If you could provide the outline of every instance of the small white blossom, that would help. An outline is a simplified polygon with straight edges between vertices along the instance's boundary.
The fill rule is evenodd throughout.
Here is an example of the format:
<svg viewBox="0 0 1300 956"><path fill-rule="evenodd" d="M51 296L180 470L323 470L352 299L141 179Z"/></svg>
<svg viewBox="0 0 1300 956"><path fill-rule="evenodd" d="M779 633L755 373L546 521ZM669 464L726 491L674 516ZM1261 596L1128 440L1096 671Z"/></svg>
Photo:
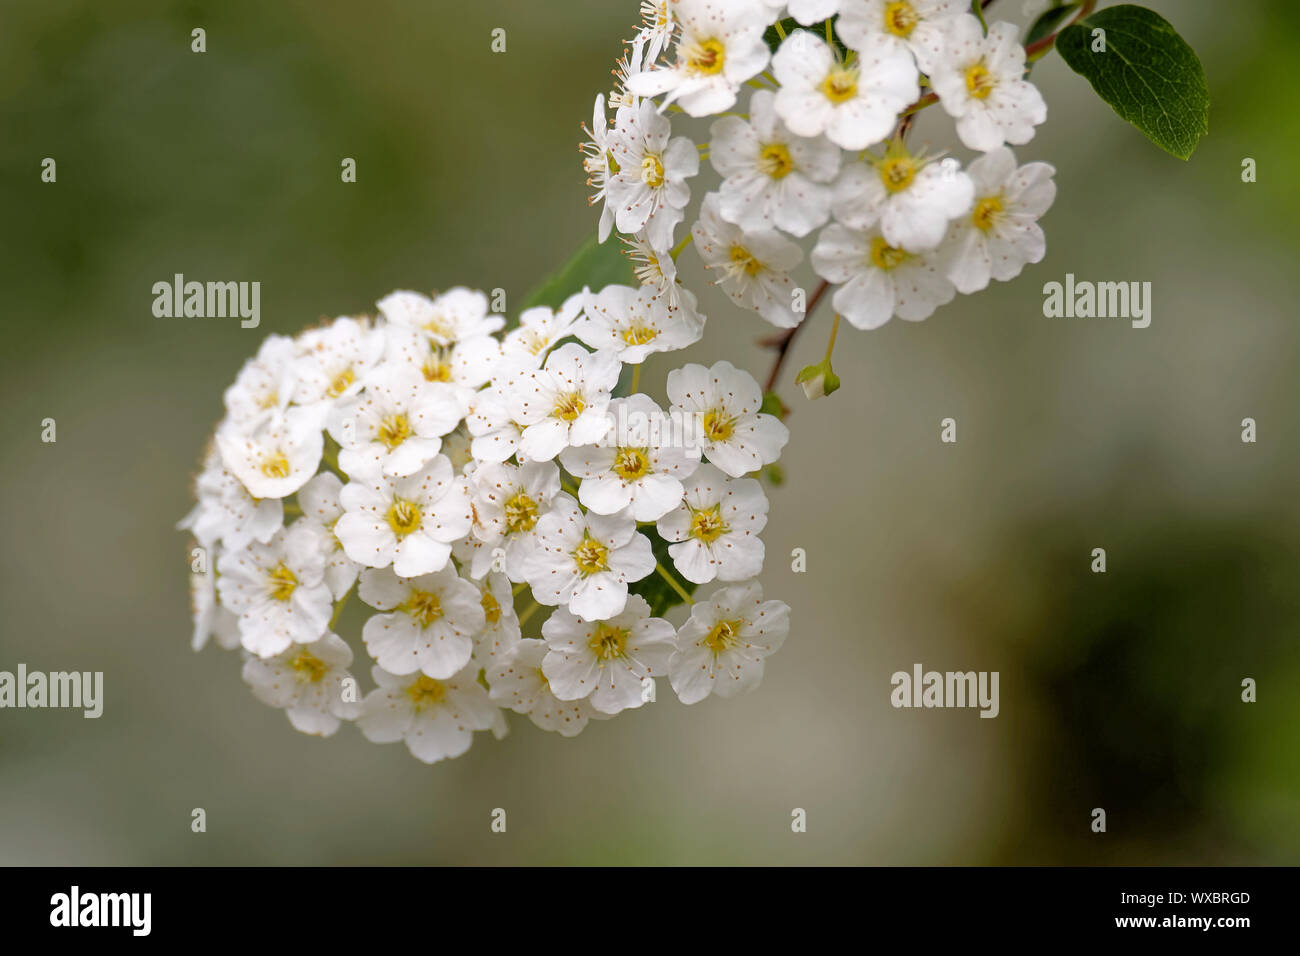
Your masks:
<svg viewBox="0 0 1300 956"><path fill-rule="evenodd" d="M458 287L432 298L414 292L402 291L391 293L378 303L379 311L391 324L419 330L438 344L443 346L495 333L504 326L503 316L489 313L487 296L481 291Z"/></svg>
<svg viewBox="0 0 1300 956"><path fill-rule="evenodd" d="M970 11L972 5L966 0L844 0L840 16L835 25L836 32L850 48L862 49L871 37L880 37L914 55L921 71L929 74L940 60L944 47L946 30L954 18Z"/></svg>
<svg viewBox="0 0 1300 956"><path fill-rule="evenodd" d="M666 674L669 660L675 649L675 632L673 626L663 619L651 617L649 604L641 596L631 595L623 612L601 620L589 620L561 608L554 612L541 629L549 650L542 662L542 670L554 695L562 701L589 698L594 708L602 713L615 714L627 709L640 707L645 701L643 688L647 679Z"/></svg>
<svg viewBox="0 0 1300 956"><path fill-rule="evenodd" d="M674 228L684 217L684 208L690 200L690 190L686 180L699 173L699 152L688 136L671 137L672 127L669 119L657 112L652 102L646 101L637 109L623 108L616 115L615 126L609 135L609 148L618 169L606 186L607 201L614 209L616 226L621 233L634 234L644 230L651 244L660 251L671 248Z"/></svg>
<svg viewBox="0 0 1300 956"><path fill-rule="evenodd" d="M310 329L303 333L297 345L301 356L296 371L293 398L297 404L304 405L350 398L362 389L365 379L384 357L385 335L365 321L351 318L340 318L322 328Z"/></svg>
<svg viewBox="0 0 1300 956"><path fill-rule="evenodd" d="M589 352L577 343L570 343L551 353L542 369L517 372L507 379L501 389L506 411L510 419L522 426L519 448L520 457L536 461L551 460L566 447L600 441L608 427L606 412L611 391L617 384L622 367L617 356L609 351Z"/></svg>
<svg viewBox="0 0 1300 956"><path fill-rule="evenodd" d="M639 522L655 521L675 508L682 500L684 479L694 472L701 454L697 447L688 447L681 428L645 394L635 394L625 399L615 399L610 403L609 414L612 424L609 434L598 444L568 449L561 453L560 460L568 472L581 479L579 501L596 514L613 515L630 508L630 514Z"/></svg>
<svg viewBox="0 0 1300 956"><path fill-rule="evenodd" d="M619 285L605 286L598 294L588 294L582 317L574 326L573 333L585 344L594 349L609 349L625 364L641 364L649 354L683 349L699 340L703 331L702 325L680 308L673 308L663 295L650 286L635 288Z"/></svg>
<svg viewBox="0 0 1300 956"><path fill-rule="evenodd" d="M225 392L223 397L230 423L241 428L251 428L277 417L288 407L294 395L298 353L296 344L292 339L279 335L270 335L263 342L256 356L246 362L234 382Z"/></svg>
<svg viewBox="0 0 1300 956"><path fill-rule="evenodd" d="M693 230L695 245L707 269L721 273L716 282L735 304L759 313L765 319L777 327L792 328L803 318L794 308L795 284L789 274L803 259L803 251L775 230L769 229L747 232L725 220L720 213L718 194L712 193L705 197L700 210L700 218Z"/></svg>
<svg viewBox="0 0 1300 956"><path fill-rule="evenodd" d="M479 392L473 397L466 419L466 425L472 438L470 449L474 458L483 462L503 462L515 455L518 450L522 434L522 426L511 417L507 403L499 387L493 386Z"/></svg>
<svg viewBox="0 0 1300 956"><path fill-rule="evenodd" d="M519 326L506 333L501 344L502 363L506 372L522 369L536 369L542 365L550 350L563 339L571 335L575 324L581 316L588 289L568 297L558 310L543 306L527 309L521 314Z"/></svg>
<svg viewBox="0 0 1300 956"><path fill-rule="evenodd" d="M473 520L466 480L455 477L449 460L440 455L415 474L397 479L381 475L351 481L339 493L345 511L333 528L348 557L366 567L381 568L391 565L397 575L409 578L441 570L450 558L451 543L468 534Z"/></svg>
<svg viewBox="0 0 1300 956"><path fill-rule="evenodd" d="M394 674L405 675L418 671L438 679L449 678L469 664L474 648L474 638L485 626L485 616L478 587L458 576L454 567L448 566L439 571L413 578L400 578L388 569L362 571L358 592L362 600L371 607L384 612L370 617L363 628L363 639L367 649L380 666Z"/></svg>
<svg viewBox="0 0 1300 956"><path fill-rule="evenodd" d="M711 130L710 162L724 179L719 191L718 209L723 218L748 231L779 228L801 238L826 222L830 214L832 196L830 186L840 168L841 150L822 136L807 138L794 135L776 114L774 92L759 89L751 97L749 121L731 115L715 121Z"/></svg>
<svg viewBox="0 0 1300 956"><path fill-rule="evenodd" d="M561 486L560 471L552 461L542 462L526 462L518 466L507 463L487 463L477 469L472 482L472 501L475 517L473 536L491 547L475 552L471 574L476 578L484 576L493 560L492 552L500 547L505 572L513 580L522 580L525 558L537 548L537 524L548 511Z"/></svg>
<svg viewBox="0 0 1300 956"><path fill-rule="evenodd" d="M224 552L217 561L217 588L221 603L239 616L239 631L243 648L261 657L270 657L281 653L292 644L308 644L316 641L326 632L333 605L332 595L323 580L324 562L316 535L307 528L296 526L277 532L267 544L252 542L244 550Z"/></svg>
<svg viewBox="0 0 1300 956"><path fill-rule="evenodd" d="M882 157L869 157L868 163L853 163L845 168L835 186L836 219L854 229L866 229L878 224L885 239L892 245L915 253L933 248L941 242L951 221L969 212L973 201L974 183L952 158L932 163L913 154L895 140Z"/></svg>
<svg viewBox="0 0 1300 956"><path fill-rule="evenodd" d="M480 581L473 582L478 590L480 603L485 617L484 627L475 640L473 659L477 667L488 668L505 659L521 639L521 626L513 604L512 582L504 573L492 572Z"/></svg>
<svg viewBox="0 0 1300 956"><path fill-rule="evenodd" d="M339 495L344 484L338 476L329 472L322 472L301 488L297 495L303 516L296 524L316 531L320 539L325 561L324 578L335 600L341 599L356 581L360 565L348 557L335 533L335 525L344 512Z"/></svg>
<svg viewBox="0 0 1300 956"><path fill-rule="evenodd" d="M769 20L768 10L750 0L674 0L673 11L680 24L679 35L674 48L675 63L641 73L629 79L627 89L638 96L653 97L665 94L663 106L676 102L691 116L711 115L730 109L735 103L740 86L762 71L768 62L770 53L763 37Z"/></svg>
<svg viewBox="0 0 1300 956"><path fill-rule="evenodd" d="M243 484L224 466L214 444L206 459L204 468L195 481L196 506L178 525L178 530L190 530L201 546L209 550L219 541L228 549L241 550L251 541L268 542L273 534L283 526L283 502L280 498L254 499Z"/></svg>
<svg viewBox="0 0 1300 956"><path fill-rule="evenodd" d="M314 475L320 463L323 449L322 413L315 408L293 407L281 416L267 420L252 429L242 429L229 421L217 430L216 443L225 465L256 499L283 498L297 491Z"/></svg>
<svg viewBox="0 0 1300 956"><path fill-rule="evenodd" d="M685 481L683 501L680 506L658 520L657 529L664 539L671 542L669 553L677 569L687 580L698 584L713 581L740 581L756 576L762 569L765 553L764 544L758 536L766 525L769 503L758 480L750 478L729 478L716 467L705 464Z"/></svg>
<svg viewBox="0 0 1300 956"><path fill-rule="evenodd" d="M346 699L347 680L355 691L355 680L348 669L353 662L353 653L346 643L335 634L327 632L318 640L306 645L295 645L275 657L264 659L251 656L244 661L242 676L258 699L269 706L284 709L292 727L303 733L325 737L334 735L342 720L354 720L361 712L360 698Z"/></svg>
<svg viewBox="0 0 1300 956"><path fill-rule="evenodd" d="M975 186L973 212L952 224L943 249L946 273L959 292L972 293L986 288L991 279L1006 281L1016 277L1026 264L1040 262L1046 253L1046 240L1036 220L1045 213L1055 199L1054 167L1046 163L1034 162L1018 167L1010 148L1000 147L971 162L969 172Z"/></svg>
<svg viewBox="0 0 1300 956"><path fill-rule="evenodd" d="M937 252L912 253L890 245L877 230L867 231L853 230L834 222L823 230L811 257L814 268L824 279L840 285L833 297L834 309L858 329L876 329L894 316L913 322L924 319L955 297L955 289L938 264Z"/></svg>
<svg viewBox="0 0 1300 956"><path fill-rule="evenodd" d="M462 755L471 745L474 731L492 729L497 722L498 710L477 680L477 668L471 665L450 679L440 680L421 674L402 676L392 674L377 665L371 671L378 686L365 696L357 724L367 739L379 743L403 741L416 758L428 764Z"/></svg>
<svg viewBox="0 0 1300 956"><path fill-rule="evenodd" d="M668 374L667 389L674 411L682 415L687 434L698 440L708 460L729 476L740 477L776 461L789 438L789 430L775 416L760 413L762 394L757 382L746 372L736 369L730 362L721 361L709 367L691 363Z"/></svg>
<svg viewBox="0 0 1300 956"><path fill-rule="evenodd" d="M911 54L878 37L868 37L856 59L843 62L823 39L804 29L790 33L773 58L773 70L780 85L775 101L775 110L793 133L809 138L824 133L830 141L847 150L863 150L885 139L894 127L899 112L918 98L918 70Z"/></svg>
<svg viewBox="0 0 1300 956"><path fill-rule="evenodd" d="M622 613L628 598L628 584L645 577L656 568L650 541L636 530L636 522L630 517L583 514L572 498L562 492L554 500L552 510L540 519L537 526L537 547L526 558L523 571L536 601L547 606L565 605L573 613L595 621Z"/></svg>
<svg viewBox="0 0 1300 956"><path fill-rule="evenodd" d="M719 589L693 605L690 617L678 633L676 650L669 663L670 683L681 701L687 704L695 703L714 693L721 697L730 697L756 686L761 681L766 657L780 648L789 632L789 607L780 601L763 601L761 588L755 581Z"/></svg>
<svg viewBox="0 0 1300 956"><path fill-rule="evenodd" d="M956 131L967 148L986 152L1008 143L1016 145L1030 142L1037 126L1046 120L1047 107L1037 88L1024 77L1026 66L1025 52L1016 25L1003 21L992 24L986 37L978 20L968 13L953 20L948 27L945 50L930 78L942 106L956 121Z"/></svg>
<svg viewBox="0 0 1300 956"><path fill-rule="evenodd" d="M557 732L566 737L577 735L597 713L587 698L564 701L555 696L542 669L542 663L549 650L545 640L523 639L499 661L487 668L485 676L490 686L490 698L495 704L529 716L535 725L544 730Z"/></svg>

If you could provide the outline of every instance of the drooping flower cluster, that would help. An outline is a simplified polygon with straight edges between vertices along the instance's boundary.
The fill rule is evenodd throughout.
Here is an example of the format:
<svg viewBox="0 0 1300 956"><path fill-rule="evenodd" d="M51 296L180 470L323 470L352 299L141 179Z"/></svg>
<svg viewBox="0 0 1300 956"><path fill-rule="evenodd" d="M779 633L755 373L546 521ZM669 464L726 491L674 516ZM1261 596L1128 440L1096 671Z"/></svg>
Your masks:
<svg viewBox="0 0 1300 956"><path fill-rule="evenodd" d="M794 275L807 257L816 276L834 288L834 310L859 329L875 329L894 317L920 321L954 298L1012 278L1045 255L1045 240L1037 221L1055 199L1054 168L1038 161L1019 166L1009 146L1027 144L1046 117L1045 101L1026 77L1026 54L1015 25L1000 20L985 28L963 0L645 0L642 25L616 70L617 89L599 97L583 151L594 203L602 204L598 237L604 242L616 229L641 264L640 279L658 294L679 301L685 293L676 279L676 258L690 240L730 300L784 329L802 322L810 298ZM906 145L910 117L936 100L953 119L962 146L982 154L964 169L956 159ZM703 195L689 229L679 240L677 227L688 220L692 188L703 157L712 165L718 184ZM715 116L699 149L690 137L691 118Z"/></svg>
<svg viewBox="0 0 1300 956"><path fill-rule="evenodd" d="M192 577L196 650L211 640L243 651L244 677L260 700L285 710L295 729L328 736L350 720L373 742L404 741L416 758L430 762L464 753L475 731L505 732L504 708L527 715L540 727L571 736L588 723L653 700L655 679L664 676L685 703L752 688L788 631L787 605L764 599L759 584L768 501L752 473L776 460L789 437L784 425L760 410L761 392L752 377L728 364L686 365L668 375L669 408L619 384L625 364L696 341L700 331L690 313L647 291L615 286L576 294L558 309L530 308L508 332L483 293L458 288L435 298L399 291L379 302L379 318L340 318L290 338L272 334L225 394L225 411L194 487L198 503L181 524L198 542ZM352 672L355 649L334 630L352 592L369 611L359 636L375 687L363 694ZM652 613L650 581L689 600L691 585L714 584L680 628ZM538 638L523 638L523 627L538 609L549 609Z"/></svg>

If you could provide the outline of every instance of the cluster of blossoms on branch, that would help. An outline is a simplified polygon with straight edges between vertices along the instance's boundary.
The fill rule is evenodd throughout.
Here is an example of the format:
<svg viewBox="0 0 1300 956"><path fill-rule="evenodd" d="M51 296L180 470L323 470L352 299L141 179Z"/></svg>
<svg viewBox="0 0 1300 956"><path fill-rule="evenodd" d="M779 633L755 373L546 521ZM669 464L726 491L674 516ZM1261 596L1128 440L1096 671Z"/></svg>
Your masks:
<svg viewBox="0 0 1300 956"><path fill-rule="evenodd" d="M528 715L539 727L572 736L588 723L652 701L655 677L665 677L686 704L752 688L788 632L788 606L764 598L759 584L768 501L753 473L777 459L789 436L783 423L759 411L762 395L753 377L727 363L682 366L668 375L668 409L619 381L651 352L676 350L699 338L693 315L642 289L613 286L574 295L560 307L527 309L509 331L484 293L458 288L434 298L398 291L379 302L377 318L340 318L290 337L270 335L224 395L225 412L195 483L197 504L180 525L198 541L192 576L196 650L211 640L244 656L243 676L259 699L286 712L295 729L327 737L350 720L373 742L402 742L427 763L466 752L475 731L505 732L504 708ZM352 592L370 611L360 635L375 687L362 695L352 673L355 649L334 630ZM692 604L680 628L652 613L653 583ZM538 637L524 638L522 629L539 608L548 611ZM698 601L689 595L695 585L711 585Z"/></svg>
<svg viewBox="0 0 1300 956"><path fill-rule="evenodd" d="M782 329L798 327L808 303L793 274L807 256L816 275L832 288L834 310L857 328L875 329L894 317L920 321L954 298L1012 278L1045 255L1045 239L1037 221L1055 199L1054 168L1042 161L1019 165L1009 146L1026 145L1046 118L1046 104L1027 76L1027 62L1017 26L1003 20L985 26L966 0L645 0L642 25L616 69L617 87L598 98L583 152L594 204L601 204L599 239L618 231L638 262L641 281L666 301L693 313L695 302L677 281L676 258L691 241L729 299ZM953 118L960 144L980 154L964 170L956 158L907 147L912 116L936 101ZM688 233L678 240L704 157L721 181L701 199ZM692 118L714 117L702 147L689 136Z"/></svg>

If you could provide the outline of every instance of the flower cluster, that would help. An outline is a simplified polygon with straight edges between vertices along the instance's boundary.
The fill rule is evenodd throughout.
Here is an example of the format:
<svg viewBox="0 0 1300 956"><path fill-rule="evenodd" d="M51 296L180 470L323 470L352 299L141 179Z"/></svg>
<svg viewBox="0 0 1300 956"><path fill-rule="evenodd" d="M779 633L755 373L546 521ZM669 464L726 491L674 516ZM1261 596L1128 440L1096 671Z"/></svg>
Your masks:
<svg viewBox="0 0 1300 956"><path fill-rule="evenodd" d="M588 723L653 700L654 678L665 677L684 703L752 688L788 631L788 607L764 599L759 584L768 501L752 473L776 460L789 436L782 422L762 412L758 383L728 363L683 366L668 375L668 410L634 388L620 388L624 365L695 342L700 330L688 311L646 290L615 286L570 297L559 309L532 308L509 331L481 292L456 288L435 298L399 291L379 301L377 318L339 318L290 338L272 334L224 395L225 412L195 483L197 505L181 524L198 542L192 580L196 650L211 640L243 651L245 679L259 699L286 712L295 729L328 736L350 720L373 742L403 741L418 759L430 762L464 753L475 731L505 731L504 708L527 715L540 727L571 736ZM370 611L360 635L375 687L363 696L352 673L354 650L334 629L352 592ZM651 582L693 604L681 628L653 613ZM541 607L549 610L537 637L524 638L524 626ZM713 592L693 601L692 586L708 584Z"/></svg>
<svg viewBox="0 0 1300 956"><path fill-rule="evenodd" d="M859 329L877 328L892 318L923 320L957 294L983 290L992 279L1007 281L1045 254L1045 239L1037 221L1055 199L1054 168L1038 161L1019 166L1009 146L1027 144L1046 117L1045 101L1027 78L1026 53L1013 23L995 22L986 28L965 0L645 0L644 21L615 72L618 88L598 97L583 156L595 203L603 203L598 234L602 242L616 229L638 259L640 279L658 294L679 302L684 293L676 279L676 258L690 240L730 300L783 329L800 324L808 305L792 274L807 257L814 271L833 291L834 310ZM936 101L953 118L960 143L981 155L964 169L956 159L906 145L912 115ZM705 156L721 182L702 197L688 234L678 244L676 230L687 218L692 185ZM698 148L685 130L691 118L714 116L706 144Z"/></svg>

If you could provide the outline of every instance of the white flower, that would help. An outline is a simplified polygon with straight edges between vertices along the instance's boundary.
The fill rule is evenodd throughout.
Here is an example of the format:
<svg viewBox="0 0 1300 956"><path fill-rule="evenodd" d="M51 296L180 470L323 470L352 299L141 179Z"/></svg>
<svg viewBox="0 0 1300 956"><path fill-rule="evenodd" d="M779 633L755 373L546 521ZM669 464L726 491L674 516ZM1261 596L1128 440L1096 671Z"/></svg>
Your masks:
<svg viewBox="0 0 1300 956"><path fill-rule="evenodd" d="M588 176L587 185L594 190L589 199L589 205L602 205L598 229L599 242L606 242L614 223L614 206L609 202L608 185L611 177L610 160L610 142L604 95L599 93L595 101L591 128L583 125L586 141L578 145L583 158L583 166Z"/></svg>
<svg viewBox="0 0 1300 956"><path fill-rule="evenodd" d="M476 638L473 659L477 667L488 668L505 659L521 639L521 627L518 616L514 609L511 580L504 573L492 572L481 581L473 582L479 592L479 600L485 616L484 628Z"/></svg>
<svg viewBox="0 0 1300 956"><path fill-rule="evenodd" d="M330 434L341 446L338 460L340 468L353 478L381 474L392 477L411 475L425 466L441 449L441 437L455 428L468 409L462 391L446 383L426 381L416 368L407 364L385 364L370 375L363 393L334 407L328 422Z"/></svg>
<svg viewBox="0 0 1300 956"><path fill-rule="evenodd" d="M942 241L950 221L970 211L974 193L974 183L953 158L933 162L912 154L896 139L882 157L868 157L869 163L853 163L845 168L835 186L835 210L838 221L856 229L866 229L879 223L882 234L890 245L914 252L934 248Z"/></svg>
<svg viewBox="0 0 1300 956"><path fill-rule="evenodd" d="M309 528L295 526L274 535L268 544L253 542L241 551L226 551L219 558L217 588L221 603L239 616L239 629L243 648L259 656L269 657L282 653L291 643L306 644L314 642L326 632L333 605L332 596L323 579L324 562L316 535Z"/></svg>
<svg viewBox="0 0 1300 956"><path fill-rule="evenodd" d="M611 285L604 288L597 294L588 294L582 315L572 332L585 344L594 349L609 349L625 364L641 364L650 353L680 350L698 341L704 328L679 308L672 308L664 296L652 287L644 286L635 289L627 286Z"/></svg>
<svg viewBox="0 0 1300 956"><path fill-rule="evenodd" d="M834 16L841 11L842 2L851 2L851 0L790 0L786 5L791 16L800 23L806 26L818 23Z"/></svg>
<svg viewBox="0 0 1300 956"><path fill-rule="evenodd" d="M626 106L636 108L640 106L640 98L628 91L627 85L631 78L640 74L657 58L659 50L651 54L647 49L648 44L653 45L653 37L642 30L631 43L630 48L625 47L625 54L617 61L613 73L615 77L615 86L609 97L610 108L619 109Z"/></svg>
<svg viewBox="0 0 1300 956"><path fill-rule="evenodd" d="M371 742L388 743L402 740L415 757L426 763L459 756L469 749L474 731L491 729L497 721L498 711L477 679L477 669L472 665L450 679L438 680L423 674L403 676L393 675L377 665L371 671L378 686L366 695L357 725Z"/></svg>
<svg viewBox="0 0 1300 956"><path fill-rule="evenodd" d="M223 650L231 650L241 645L237 619L228 609L217 603L215 576L210 569L202 572L192 571L190 577L191 606L194 625L191 641L191 649L196 652L203 649L211 637Z"/></svg>
<svg viewBox="0 0 1300 956"><path fill-rule="evenodd" d="M229 421L216 432L216 443L225 465L256 499L283 498L297 491L314 475L319 465L323 449L322 413L314 408L295 407L288 410L284 415L269 419L251 430L244 430Z"/></svg>
<svg viewBox="0 0 1300 956"><path fill-rule="evenodd" d="M469 493L464 478L455 478L449 460L439 455L417 473L403 478L380 476L350 481L340 492L340 501L346 511L333 527L349 558L365 566L377 568L392 566L397 575L412 578L443 569L451 554L451 543L469 533L472 521Z"/></svg>
<svg viewBox="0 0 1300 956"><path fill-rule="evenodd" d="M771 324L784 328L795 327L803 318L793 309L795 285L788 273L802 261L803 251L776 231L770 229L747 232L728 222L721 216L717 192L705 196L700 211L700 218L693 229L695 244L707 268L722 273L716 282L736 304L757 312Z"/></svg>
<svg viewBox="0 0 1300 956"><path fill-rule="evenodd" d="M835 27L841 39L851 48L860 49L867 44L869 37L883 37L889 42L910 51L915 57L921 71L928 74L933 70L944 49L945 31L954 18L970 11L972 5L966 0L845 0Z"/></svg>
<svg viewBox="0 0 1300 956"><path fill-rule="evenodd" d="M220 540L228 549L241 550L252 540L266 543L283 524L283 501L279 499L254 499L243 484L223 465L214 444L207 455L204 468L195 481L196 505L177 526L179 530L190 530L201 546L209 550Z"/></svg>
<svg viewBox="0 0 1300 956"><path fill-rule="evenodd" d="M714 580L737 581L754 577L761 571L765 554L764 544L758 536L766 525L769 504L759 482L751 478L730 479L714 466L705 464L685 482L683 502L679 507L658 520L657 528L663 538L671 543L669 553L676 567L687 580L699 584Z"/></svg>
<svg viewBox="0 0 1300 956"><path fill-rule="evenodd" d="M271 335L264 340L256 356L246 362L234 382L224 393L224 403L232 423L241 427L254 427L283 413L293 398L297 356L297 345L292 339L279 335Z"/></svg>
<svg viewBox="0 0 1300 956"><path fill-rule="evenodd" d="M496 373L501 356L501 345L493 336L482 336L462 341L452 345L440 345L421 331L400 326L390 325L386 329L386 350L389 360L397 365L406 364L417 370L426 382L445 386L438 390L444 392L449 385L455 394L448 408L462 412L467 409L474 393Z"/></svg>
<svg viewBox="0 0 1300 956"><path fill-rule="evenodd" d="M477 393L471 401L471 406L466 419L466 425L472 438L470 450L474 458L483 462L503 462L516 454L521 438L522 428L511 416L501 390L494 386Z"/></svg>
<svg viewBox="0 0 1300 956"><path fill-rule="evenodd" d="M671 138L671 121L657 112L652 102L645 100L638 109L622 108L616 115L615 126L609 137L609 148L618 169L606 186L607 201L614 209L616 226L621 233L634 234L644 230L651 244L659 250L667 250L672 244L674 227L682 221L691 192L685 180L699 173L699 154L695 144L686 136Z"/></svg>
<svg viewBox="0 0 1300 956"><path fill-rule="evenodd" d="M363 639L367 649L380 666L393 674L404 675L418 671L438 679L449 678L469 664L474 648L474 637L484 628L485 616L478 587L459 577L452 565L439 571L412 578L400 578L388 569L362 571L358 594L366 604L385 613L371 616L363 626Z"/></svg>
<svg viewBox="0 0 1300 956"><path fill-rule="evenodd" d="M361 566L348 557L335 533L335 525L344 512L339 495L344 484L338 476L329 472L322 472L301 488L297 495L303 516L296 524L316 531L320 539L325 561L324 578L335 600L341 599L355 582Z"/></svg>
<svg viewBox="0 0 1300 956"><path fill-rule="evenodd" d="M503 316L488 313L488 297L481 291L458 287L447 291L433 299L415 292L399 291L390 294L378 303L379 310L390 323L419 330L441 346L493 334L504 326Z"/></svg>
<svg viewBox="0 0 1300 956"><path fill-rule="evenodd" d="M349 691L356 692L355 680L348 669L353 660L353 653L346 643L333 633L327 632L320 639L309 644L293 646L277 656L267 659L248 656L243 666L242 676L258 699L269 706L284 709L293 727L303 733L327 737L335 734L342 720L353 720L361 713L360 698L346 699Z"/></svg>
<svg viewBox="0 0 1300 956"><path fill-rule="evenodd" d="M567 298L558 311L545 306L527 309L521 314L519 326L505 334L501 348L503 371L508 372L523 369L535 369L541 366L550 350L561 340L571 335L575 323L581 316L588 289Z"/></svg>
<svg viewBox="0 0 1300 956"><path fill-rule="evenodd" d="M617 356L608 350L591 353L576 343L570 343L551 353L542 369L517 372L508 378L502 389L505 409L511 420L523 426L519 446L520 457L538 461L552 460L565 447L599 441L609 426L605 413L611 391L617 384L622 368Z"/></svg>
<svg viewBox="0 0 1300 956"><path fill-rule="evenodd" d="M735 104L740 86L763 70L770 58L764 35L770 17L764 7L749 0L675 0L674 12L680 24L680 33L675 48L675 64L640 73L629 79L628 90L638 96L653 97L666 93L663 106L676 102L689 114L697 117L724 112Z"/></svg>
<svg viewBox="0 0 1300 956"><path fill-rule="evenodd" d="M643 23L638 33L635 43L645 43L645 58L647 62L654 62L671 42L677 26L675 11L677 0L642 0L640 7Z"/></svg>
<svg viewBox="0 0 1300 956"><path fill-rule="evenodd" d="M789 607L780 601L763 601L761 588L756 581L720 589L693 605L690 618L678 634L676 651L669 662L670 682L682 703L693 704L713 693L728 698L758 685L762 677L765 657L779 649L789 632Z"/></svg>
<svg viewBox="0 0 1300 956"><path fill-rule="evenodd" d="M650 617L650 606L641 596L631 595L623 612L602 620L584 619L560 607L543 625L542 632L549 649L542 662L542 670L554 695L561 700L589 699L596 710L609 715L639 707L646 701L643 691L648 678L666 675L668 662L674 651L675 632L673 626L663 619Z"/></svg>
<svg viewBox="0 0 1300 956"><path fill-rule="evenodd" d="M351 318L340 318L322 328L310 329L303 333L298 342L301 358L297 365L293 396L295 402L304 405L350 398L363 388L364 380L383 358L385 339L383 331L372 328L368 322Z"/></svg>
<svg viewBox="0 0 1300 956"><path fill-rule="evenodd" d="M668 374L667 391L672 403L672 410L684 416L683 425L690 437L698 441L708 460L729 476L739 477L776 461L789 438L787 427L772 415L760 414L762 395L757 382L748 373L737 369L729 362L721 361L710 367L691 363Z"/></svg>
<svg viewBox="0 0 1300 956"><path fill-rule="evenodd" d="M972 293L986 288L991 278L1004 282L1018 276L1025 264L1040 262L1046 253L1046 240L1036 220L1047 211L1055 198L1054 167L1037 161L1017 168L1012 150L1000 146L971 163L969 173L975 184L974 212L952 224L942 252L948 277L961 293Z"/></svg>
<svg viewBox="0 0 1300 956"><path fill-rule="evenodd" d="M847 150L862 150L886 138L894 127L898 113L918 98L918 72L911 54L878 37L868 38L858 58L846 63L839 60L825 40L806 30L795 31L785 39L773 59L773 70L781 86L775 98L775 110L795 134L809 138L823 133L835 144Z"/></svg>
<svg viewBox="0 0 1300 956"><path fill-rule="evenodd" d="M940 306L952 300L956 291L938 266L936 252L912 253L890 245L877 231L852 230L834 222L821 232L811 260L817 273L830 282L840 284L833 297L834 309L858 329L876 329L894 316L911 321L926 319Z"/></svg>
<svg viewBox="0 0 1300 956"><path fill-rule="evenodd" d="M1005 144L1025 144L1033 138L1035 126L1046 121L1047 107L1038 89L1024 78L1026 65L1025 52L1019 41L1017 26L1004 21L994 23L985 37L978 19L967 14L953 20L948 27L945 52L932 73L932 84L945 110L957 120L956 128L961 141L969 148L986 152Z"/></svg>
<svg viewBox="0 0 1300 956"><path fill-rule="evenodd" d="M650 541L636 531L636 522L630 517L583 514L572 498L562 493L554 498L552 510L540 519L537 526L538 545L525 560L524 575L536 600L545 606L566 605L571 612L591 620L605 619L621 613L627 603L628 585L650 574L656 568Z"/></svg>
<svg viewBox="0 0 1300 956"><path fill-rule="evenodd" d="M748 231L779 228L801 238L826 222L831 212L831 189L826 185L837 177L842 152L823 136L811 138L796 137L775 113L775 93L761 89L751 96L749 121L731 115L714 121L711 131L710 161L724 179L719 192L719 210L723 218Z"/></svg>
<svg viewBox="0 0 1300 956"><path fill-rule="evenodd" d="M681 503L683 492L682 480L691 474L699 463L699 448L688 447L681 429L647 396L640 393L610 402L609 414L613 427L600 444L568 449L561 453L560 460L567 471L580 478L579 499L584 506L598 514L614 515L630 507L632 517L639 522L655 521Z"/></svg>
<svg viewBox="0 0 1300 956"><path fill-rule="evenodd" d="M475 577L483 577L493 560L492 551L499 547L503 552L503 568L512 580L522 580L525 559L537 546L536 534L538 522L548 511L561 486L560 471L552 461L542 462L527 462L518 466L506 463L486 463L477 470L472 481L472 500L475 517L473 535L491 547L491 551L485 548L475 552L471 574Z"/></svg>
<svg viewBox="0 0 1300 956"><path fill-rule="evenodd" d="M566 737L576 736L597 713L587 698L563 701L555 696L542 669L542 662L549 649L545 641L525 638L488 668L485 675L490 687L490 699L498 705L529 716L535 725L544 730L557 732Z"/></svg>

